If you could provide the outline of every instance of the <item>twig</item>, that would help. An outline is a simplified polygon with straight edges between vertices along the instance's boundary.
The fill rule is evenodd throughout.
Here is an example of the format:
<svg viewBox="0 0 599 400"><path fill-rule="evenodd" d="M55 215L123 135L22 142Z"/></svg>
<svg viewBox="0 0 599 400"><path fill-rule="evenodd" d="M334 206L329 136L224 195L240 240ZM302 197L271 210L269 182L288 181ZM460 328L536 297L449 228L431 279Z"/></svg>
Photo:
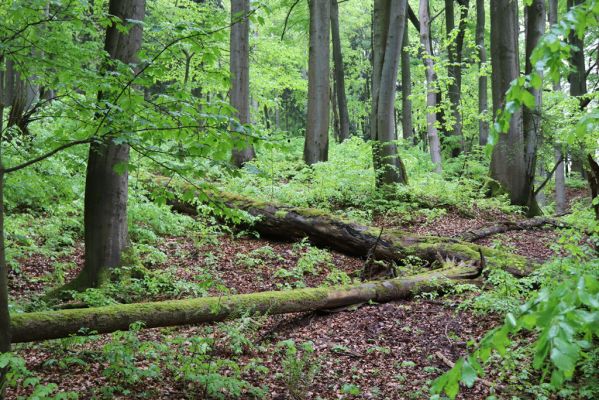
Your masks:
<svg viewBox="0 0 599 400"><path fill-rule="evenodd" d="M455 363L438 351L434 353L438 358L444 362L449 368L453 368L455 365ZM478 380L484 385L497 391L501 390L501 386L499 385L495 385L491 382L485 379L479 377Z"/></svg>
<svg viewBox="0 0 599 400"><path fill-rule="evenodd" d="M384 227L382 227L376 240L374 244L370 249L367 255L367 258L364 264L364 266L360 278L363 282L366 277L366 274L368 270L369 275L369 279L371 278L370 274L371 270L371 268L374 258L374 256L384 229Z"/></svg>

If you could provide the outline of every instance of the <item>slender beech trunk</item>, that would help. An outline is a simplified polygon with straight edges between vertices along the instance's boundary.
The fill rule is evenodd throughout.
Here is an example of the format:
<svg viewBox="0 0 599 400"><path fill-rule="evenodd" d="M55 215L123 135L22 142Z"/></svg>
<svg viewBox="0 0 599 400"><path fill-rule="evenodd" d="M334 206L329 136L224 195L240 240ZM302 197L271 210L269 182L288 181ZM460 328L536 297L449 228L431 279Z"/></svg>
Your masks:
<svg viewBox="0 0 599 400"><path fill-rule="evenodd" d="M513 80L520 75L518 35L519 30L518 19L518 2L514 0L508 1L491 1L491 45L492 75L492 93L494 114L504 106L505 94ZM508 194L513 205L528 206L531 192L526 175L525 150L521 110L513 114L507 133L501 133L493 151L491 163L491 177L497 181Z"/></svg>
<svg viewBox="0 0 599 400"><path fill-rule="evenodd" d="M403 139L410 140L415 144L415 138L413 133L412 110L412 103L410 99L412 82L411 79L411 71L409 47L409 31L407 21L406 24L403 39L401 57L401 76L402 98L402 123Z"/></svg>
<svg viewBox="0 0 599 400"><path fill-rule="evenodd" d="M533 192L534 190L534 181L536 169L537 153L541 137L542 88L537 89L531 88L530 91L535 98L535 108L532 110L524 106L523 113L523 125L525 142L526 186L530 193L528 196L528 216L535 216L542 213ZM531 63L531 55L545 31L546 17L545 4L545 0L533 0L531 4L525 7L525 11L527 16L526 21L525 68L525 73L529 74L533 72L533 67Z"/></svg>
<svg viewBox="0 0 599 400"><path fill-rule="evenodd" d="M394 108L399 61L406 21L407 5L406 0L375 0L374 5L373 30L373 60L371 133L373 141L373 154L378 187L396 183L407 183L407 176L404 165L397 152L396 137L394 126Z"/></svg>
<svg viewBox="0 0 599 400"><path fill-rule="evenodd" d="M248 15L250 11L250 0L231 0L231 7L230 53L230 76L231 81L230 98L231 106L237 110L237 117L240 124L245 125L250 124L249 65L249 20ZM240 142L232 152L232 161L238 168L255 157L254 149L247 137L239 136L235 138Z"/></svg>
<svg viewBox="0 0 599 400"><path fill-rule="evenodd" d="M339 13L337 0L331 0L331 10L330 14L331 22L331 35L333 51L334 73L334 83L336 103L332 107L337 107L339 119L339 131L338 140L341 142L348 138L350 134L350 126L345 89L345 75L341 47L341 43L339 29Z"/></svg>
<svg viewBox="0 0 599 400"><path fill-rule="evenodd" d="M309 0L310 18L310 34L308 82L308 102L307 121L304 152L304 161L309 165L328 160L329 100L329 54L330 32L330 0Z"/></svg>
<svg viewBox="0 0 599 400"><path fill-rule="evenodd" d="M432 50L430 34L430 19L429 4L428 0L420 0L419 8L420 30L420 35L421 43L424 48L424 62L426 69L425 73L427 85L427 112L426 116L427 126L427 134L432 162L435 164L435 172L442 173L441 147L437 126L437 115L435 109L437 105L436 80L437 80L434 68L434 61L432 57Z"/></svg>
<svg viewBox="0 0 599 400"><path fill-rule="evenodd" d="M555 198L556 206L555 211L557 215L559 215L565 212L567 207L565 184L565 167L564 156L566 153L560 144L556 142L555 147L555 162L558 164L555 171ZM558 18L558 0L548 0L548 21L550 25L557 24ZM554 91L561 91L561 85L559 81L554 83L553 88Z"/></svg>
<svg viewBox="0 0 599 400"><path fill-rule="evenodd" d="M329 91L330 93L330 101L332 112L332 126L335 139L339 142L341 142L340 131L340 124L338 111L337 104L337 99L336 92L335 83L333 80L333 84Z"/></svg>
<svg viewBox="0 0 599 400"><path fill-rule="evenodd" d="M464 148L464 140L462 130L462 117L460 108L461 98L462 64L462 60L463 46L468 14L469 4L469 0L457 0L460 7L459 15L460 19L458 26L458 32L454 41L451 42L448 49L448 75L451 80L448 89L448 95L451 105L451 109L454 122L448 133L456 138L457 143L452 141L451 151L452 157L457 157ZM448 37L455 28L454 0L445 0L446 28L446 33Z"/></svg>
<svg viewBox="0 0 599 400"><path fill-rule="evenodd" d="M120 265L122 253L126 247L128 234L127 219L128 176L127 170L117 172L115 168L126 166L129 160L129 145L115 142L113 136L109 134L90 145L86 181L84 208L85 252L85 265L79 276L67 286L78 289L99 286L107 268L112 268ZM112 58L127 64L135 63L142 39L142 26L138 24L130 24L127 31L123 32L118 24L114 23L107 28L105 50ZM143 21L145 13L145 0L111 0L109 4L109 14L119 18L122 24L128 25L127 20ZM109 98L110 93L99 93L99 99Z"/></svg>
<svg viewBox="0 0 599 400"><path fill-rule="evenodd" d="M487 75L481 72L483 67L487 61L487 53L485 43L485 0L477 0L476 37L476 44L478 49L479 61L478 97L479 123L479 145L484 146L487 144L489 132L489 124L486 119L488 115L488 100Z"/></svg>

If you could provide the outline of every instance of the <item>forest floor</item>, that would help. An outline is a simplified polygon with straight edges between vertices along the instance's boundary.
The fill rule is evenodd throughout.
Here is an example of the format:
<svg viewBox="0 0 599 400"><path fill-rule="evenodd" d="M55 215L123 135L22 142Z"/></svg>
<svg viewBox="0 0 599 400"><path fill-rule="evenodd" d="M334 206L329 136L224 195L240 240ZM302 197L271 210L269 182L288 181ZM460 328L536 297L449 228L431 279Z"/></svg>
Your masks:
<svg viewBox="0 0 599 400"><path fill-rule="evenodd" d="M470 310L457 309L463 296L431 298L425 296L409 301L363 305L356 309L330 313L309 313L255 318L256 326L243 332L247 339L240 354L234 354L225 345L228 341L221 325L142 330L138 334L139 340L163 342L168 336L188 337L212 335L215 339L221 337L223 345L215 348L214 356L234 360L240 365L250 366L257 360L270 370L267 374L251 368L243 373L245 379L255 385L268 387L266 399L289 399L289 384L281 377L283 350L276 344L283 340L293 339L297 344L312 341L314 349L313 362L320 366L312 382L304 389L307 399L427 399L430 381L449 368L447 361L454 361L466 354L469 342L479 340L485 332L500 322L500 317L492 314L480 315ZM279 274L282 269L291 271L309 247L245 237L235 238L232 234L215 237L212 243L200 247L191 239L165 237L159 247L169 257L166 262L156 264L153 268L172 268L180 279L195 282L203 278L208 263L211 275L232 293L244 293L280 289L291 282ZM43 382L54 382L63 390L79 392L79 398L92 398L102 386L109 385L105 372L108 362L95 356L113 339L114 334L64 345L56 341L15 346L17 354L25 358L28 368L41 377ZM47 284L44 278L57 261L73 262L80 268L83 262L82 244L78 244L64 260L50 260L40 255L22 260L20 274L10 274L9 283L12 298L22 300L40 295ZM417 233L452 237L468 230L521 216L484 212L476 209L466 216L451 210L433 221L417 220L402 228ZM551 244L557 240L558 233L547 228L529 231L519 231L493 236L480 241L481 245L500 245L522 255L542 261L552 256ZM158 379L147 379L131 389L133 393L114 398L142 398L165 399L202 398L201 392L176 377L172 371L164 370ZM302 283L310 287L322 284L333 269L350 274L362 268L364 260L331 252L332 259L302 277ZM464 399L485 399L491 392L489 386L478 381L472 388L464 389L459 396ZM402 226L392 217L378 216L373 223L379 226ZM501 386L500 371L492 371L485 379ZM71 269L64 276L67 281L77 274L78 269ZM69 357L75 357L84 362L59 362ZM9 391L9 399L22 394ZM210 288L212 294L218 294L215 288Z"/></svg>

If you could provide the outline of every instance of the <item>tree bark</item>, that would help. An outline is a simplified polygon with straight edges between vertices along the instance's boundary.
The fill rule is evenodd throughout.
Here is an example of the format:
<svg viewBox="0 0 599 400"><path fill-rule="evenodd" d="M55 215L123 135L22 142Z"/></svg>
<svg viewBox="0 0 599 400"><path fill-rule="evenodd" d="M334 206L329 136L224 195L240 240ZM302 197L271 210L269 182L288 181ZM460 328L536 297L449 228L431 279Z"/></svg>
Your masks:
<svg viewBox="0 0 599 400"><path fill-rule="evenodd" d="M526 188L530 191L528 195L528 216L534 216L542 214L541 210L534 195L534 182L536 169L537 155L537 151L541 137L541 120L542 88L537 89L531 88L529 90L535 99L535 106L532 110L526 107L523 110L523 123L525 146ZM525 73L530 75L533 71L533 67L531 63L531 56L534 49L545 32L546 16L545 5L545 0L533 0L531 4L525 7L525 11L527 16L526 21L525 68Z"/></svg>
<svg viewBox="0 0 599 400"><path fill-rule="evenodd" d="M399 61L406 21L407 4L406 0L375 0L374 6L373 29L373 56L371 133L373 141L373 155L378 187L398 183L407 184L407 175L402 161L399 156L395 142L397 138L394 127L394 108Z"/></svg>
<svg viewBox="0 0 599 400"><path fill-rule="evenodd" d="M427 86L427 112L426 116L427 126L427 134L431 159L435 167L435 172L442 173L441 147L437 126L437 117L435 109L437 105L436 80L436 74L434 70L434 64L430 34L430 19L429 4L428 0L420 0L419 12L420 26L420 39L425 52L424 57L425 71Z"/></svg>
<svg viewBox="0 0 599 400"><path fill-rule="evenodd" d="M87 332L108 333L120 330L128 330L130 325L135 322L142 322L145 328L198 324L234 318L249 312L271 315L331 309L373 301L379 303L408 298L415 294L438 289L448 280L461 280L477 278L481 270L462 267L453 267L410 277L345 286L313 288L282 291L271 291L248 294L131 304L33 313L15 314L12 320L12 331L15 342L27 342L61 338L82 334L82 329Z"/></svg>
<svg viewBox="0 0 599 400"><path fill-rule="evenodd" d="M560 145L556 143L555 146L555 162L558 163L555 172L555 197L556 207L555 211L557 215L559 215L565 212L567 207L565 184L565 153ZM558 0L548 0L548 21L551 26L557 24L558 18ZM561 85L559 81L554 83L553 88L554 91L561 91Z"/></svg>
<svg viewBox="0 0 599 400"><path fill-rule="evenodd" d="M415 143L415 138L413 133L412 110L412 103L410 99L412 85L411 76L411 71L409 47L409 30L406 22L403 39L401 57L401 76L402 98L402 124L403 138L412 142Z"/></svg>
<svg viewBox="0 0 599 400"><path fill-rule="evenodd" d="M477 7L476 32L475 37L478 50L479 60L478 99L479 123L479 145L484 146L487 144L489 132L489 124L486 120L488 112L488 100L487 77L485 73L480 72L487 61L487 53L485 43L485 0L477 0Z"/></svg>
<svg viewBox="0 0 599 400"><path fill-rule="evenodd" d="M572 31L569 36L569 43L576 48L571 50L571 57L570 62L573 68L571 73L568 78L570 86L570 95L574 97L579 97L581 111L585 103L581 96L587 95L586 72L584 53L584 38L577 36L576 32ZM571 149L572 165L572 171L578 172L584 180L586 175L584 164L584 150L580 147L577 149ZM585 1L583 0L568 0L567 5L568 9L581 4Z"/></svg>
<svg viewBox="0 0 599 400"><path fill-rule="evenodd" d="M469 0L457 0L460 7L460 20L458 26L458 31L454 41L450 42L448 50L448 75L451 80L448 89L448 95L451 105L454 123L448 133L457 138L457 143L452 143L451 151L452 157L458 156L464 149L464 140L462 130L462 119L460 107L461 99L462 65L462 60L463 46L468 14L469 4ZM445 0L446 30L446 35L449 36L455 28L454 0Z"/></svg>
<svg viewBox="0 0 599 400"><path fill-rule="evenodd" d="M120 265L122 253L126 247L128 234L127 219L128 176L126 169L129 158L129 145L114 142L114 136L108 135L90 144L86 181L84 208L85 264L80 274L67 288L79 289L99 286L107 268L112 268ZM105 50L113 59L129 64L136 62L142 39L142 28L140 24L130 24L127 20L143 21L145 13L145 0L111 0L109 4L109 14L119 18L125 25L129 24L129 29L123 33L115 22L107 28ZM99 93L99 99L105 98L108 94ZM115 168L125 170L116 172Z"/></svg>
<svg viewBox="0 0 599 400"><path fill-rule="evenodd" d="M6 259L4 233L4 199L3 194L5 179L4 168L2 162L2 156L0 152L0 354L11 351L11 320L9 310L8 286L7 277L8 273ZM0 367L0 399L4 398L5 378L6 369Z"/></svg>
<svg viewBox="0 0 599 400"><path fill-rule="evenodd" d="M308 83L308 100L307 123L304 150L304 161L309 165L328 160L329 100L329 54L330 32L330 0L309 0L310 18L310 37Z"/></svg>
<svg viewBox="0 0 599 400"><path fill-rule="evenodd" d="M492 86L493 108L494 114L504 106L505 94L513 80L520 75L518 36L519 29L518 20L518 1L491 1L491 56L493 73ZM501 133L493 151L491 163L491 177L496 180L509 195L511 204L525 207L529 206L529 197L532 192L530 188L526 173L525 144L522 123L522 114L520 110L513 114L507 133Z"/></svg>
<svg viewBox="0 0 599 400"><path fill-rule="evenodd" d="M249 64L249 22L248 15L250 11L250 0L231 0L231 7L230 53L230 77L231 81L230 98L231 105L237 112L236 116L241 125L246 125L250 123ZM247 136L235 135L235 139L239 142L237 146L232 152L232 161L238 168L255 157L254 149Z"/></svg>
<svg viewBox="0 0 599 400"><path fill-rule="evenodd" d="M336 106L338 110L339 122L339 133L338 138L341 143L350 136L350 126L346 95L345 90L345 76L339 28L339 13L337 0L331 0L331 10L330 14L331 22L331 33L333 52L335 92L336 101L334 107Z"/></svg>

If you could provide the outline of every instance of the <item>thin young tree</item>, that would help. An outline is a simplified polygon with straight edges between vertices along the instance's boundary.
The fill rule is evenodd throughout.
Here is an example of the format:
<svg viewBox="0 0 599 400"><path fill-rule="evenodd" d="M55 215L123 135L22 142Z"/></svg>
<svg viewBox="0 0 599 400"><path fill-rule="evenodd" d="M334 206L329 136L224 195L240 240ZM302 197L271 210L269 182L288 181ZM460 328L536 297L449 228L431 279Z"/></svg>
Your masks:
<svg viewBox="0 0 599 400"><path fill-rule="evenodd" d="M231 82L230 95L230 102L232 107L237 111L236 116L240 125L250 124L249 66L249 26L250 0L231 0L231 7L230 52L230 78ZM246 136L238 135L239 145L232 150L232 161L238 168L255 157L255 152L253 146Z"/></svg>
<svg viewBox="0 0 599 400"><path fill-rule="evenodd" d="M450 101L453 124L447 133L456 138L452 141L451 150L452 157L458 156L464 148L464 139L462 131L462 117L460 108L462 85L462 60L464 39L465 35L469 8L469 0L457 0L459 8L459 21L457 29L457 33L454 40L449 40L448 51L448 74L450 81L448 88L448 96ZM445 0L446 34L449 38L453 36L453 32L456 28L455 23L455 12L454 7L456 0Z"/></svg>
<svg viewBox="0 0 599 400"><path fill-rule="evenodd" d="M485 0L477 0L476 11L477 10L475 39L478 51L479 59L478 98L478 109L480 117L479 122L479 145L484 146L487 144L489 133L489 124L486 118L488 111L488 87L486 74L481 71L487 60L487 53L485 43Z"/></svg>
<svg viewBox="0 0 599 400"><path fill-rule="evenodd" d="M397 151L394 112L397 79L400 55L406 23L407 5L407 0L375 0L373 12L373 38L372 43L373 55L372 88L371 137L373 141L373 158L376 174L377 187L397 183L407 183L407 174Z"/></svg>
<svg viewBox="0 0 599 400"><path fill-rule="evenodd" d="M304 148L304 161L309 165L319 162L327 161L328 157L329 102L329 55L330 33L330 12L331 2L327 0L309 0L310 25L309 32L309 57L308 80L308 100L307 121Z"/></svg>
<svg viewBox="0 0 599 400"><path fill-rule="evenodd" d="M122 254L128 243L127 207L128 191L128 179L127 166L129 159L129 145L116 140L110 131L90 144L85 189L84 214L85 265L79 275L69 286L76 288L97 287L104 277L106 270L120 265ZM143 21L145 13L145 0L109 0L109 14L117 18L107 29L104 49L111 58L125 64L135 64L142 41L142 25L132 21ZM108 100L111 93L98 93L99 101Z"/></svg>
<svg viewBox="0 0 599 400"><path fill-rule="evenodd" d="M350 125L346 94L345 89L345 75L341 45L339 26L339 8L337 0L331 0L331 10L330 14L331 22L331 35L333 51L334 75L334 86L335 92L333 98L336 100L332 107L336 107L339 120L339 129L338 140L341 142L348 138L350 134Z"/></svg>
<svg viewBox="0 0 599 400"><path fill-rule="evenodd" d="M555 173L555 200L556 204L555 213L559 215L566 211L565 171L564 152L561 145L559 143L555 143L554 147L555 151L555 161L556 165L554 175ZM550 25L557 24L558 18L558 0L548 0L548 21ZM553 83L553 91L561 91L561 83L558 81Z"/></svg>
<svg viewBox="0 0 599 400"><path fill-rule="evenodd" d="M437 80L433 56L430 32L430 13L428 0L420 0L419 7L420 33L421 44L424 48L424 52L423 56L426 69L427 95L426 99L427 110L426 114L427 130L427 135L432 162L435 166L435 172L442 173L441 147L437 125L437 116L436 112L437 102Z"/></svg>
<svg viewBox="0 0 599 400"><path fill-rule="evenodd" d="M523 124L525 144L526 183L526 187L532 192L529 195L528 214L531 216L542 214L533 192L534 186L534 182L537 160L537 152L541 138L541 118L542 90L531 88L530 91L535 99L535 109L523 108ZM525 68L525 73L529 74L533 72L533 66L531 62L532 53L545 31L546 17L545 0L532 0L531 4L525 7L526 19Z"/></svg>

